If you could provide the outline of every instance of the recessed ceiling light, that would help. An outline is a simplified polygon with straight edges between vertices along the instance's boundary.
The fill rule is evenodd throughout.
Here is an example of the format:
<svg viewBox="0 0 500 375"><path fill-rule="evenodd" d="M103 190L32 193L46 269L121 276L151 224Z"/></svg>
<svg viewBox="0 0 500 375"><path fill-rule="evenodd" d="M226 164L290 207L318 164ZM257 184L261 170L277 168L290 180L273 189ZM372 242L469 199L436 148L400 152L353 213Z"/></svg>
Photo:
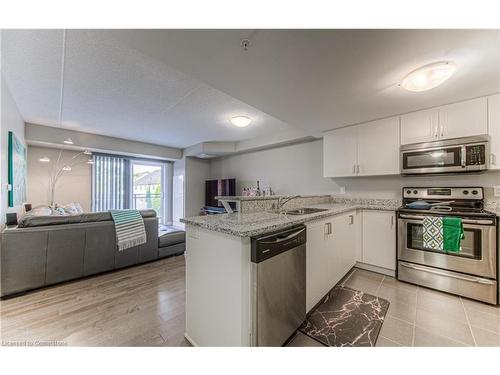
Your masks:
<svg viewBox="0 0 500 375"><path fill-rule="evenodd" d="M402 87L409 91L418 92L429 90L434 88L445 82L447 80L452 76L456 69L456 65L450 61L444 61L430 64L421 67L413 71L406 76L401 83Z"/></svg>
<svg viewBox="0 0 500 375"><path fill-rule="evenodd" d="M232 118L231 117L231 122L234 126L239 127L244 127L248 126L251 122L252 121L249 117L245 116L236 116Z"/></svg>
<svg viewBox="0 0 500 375"><path fill-rule="evenodd" d="M72 138L68 138L64 140L63 143L71 145L75 144L74 143L71 139Z"/></svg>
<svg viewBox="0 0 500 375"><path fill-rule="evenodd" d="M46 156L42 157L38 160L41 162L47 163L50 162L50 158L46 157Z"/></svg>
<svg viewBox="0 0 500 375"><path fill-rule="evenodd" d="M70 171L72 170L71 166L66 165L67 166L65 166L61 169L64 171Z"/></svg>

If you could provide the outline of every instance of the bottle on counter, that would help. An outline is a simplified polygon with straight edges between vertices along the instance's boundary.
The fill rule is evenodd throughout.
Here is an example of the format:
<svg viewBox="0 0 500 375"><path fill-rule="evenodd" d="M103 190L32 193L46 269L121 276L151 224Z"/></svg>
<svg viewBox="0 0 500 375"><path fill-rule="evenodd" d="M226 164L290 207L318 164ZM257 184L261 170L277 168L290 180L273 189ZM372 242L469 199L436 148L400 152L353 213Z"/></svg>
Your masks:
<svg viewBox="0 0 500 375"><path fill-rule="evenodd" d="M257 196L261 196L261 193L259 180L257 180L256 195Z"/></svg>

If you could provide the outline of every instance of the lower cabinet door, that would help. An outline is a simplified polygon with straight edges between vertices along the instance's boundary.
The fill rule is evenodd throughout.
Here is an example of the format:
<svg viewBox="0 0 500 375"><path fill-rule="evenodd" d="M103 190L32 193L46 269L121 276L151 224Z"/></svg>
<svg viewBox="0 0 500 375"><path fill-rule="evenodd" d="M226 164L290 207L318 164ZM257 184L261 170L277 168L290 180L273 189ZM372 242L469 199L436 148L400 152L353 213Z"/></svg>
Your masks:
<svg viewBox="0 0 500 375"><path fill-rule="evenodd" d="M351 213L342 214L335 218L334 225L333 237L340 257L338 271L337 282L344 277L355 264L356 260L359 233L358 232L356 212L349 212Z"/></svg>
<svg viewBox="0 0 500 375"><path fill-rule="evenodd" d="M329 256L327 250L327 244L328 238L326 221L319 221L307 224L306 264L306 311L310 311L328 291L329 281Z"/></svg>
<svg viewBox="0 0 500 375"><path fill-rule="evenodd" d="M363 240L363 263L388 269L395 270L396 266L396 222L395 213L390 211L363 210L363 232L362 236Z"/></svg>

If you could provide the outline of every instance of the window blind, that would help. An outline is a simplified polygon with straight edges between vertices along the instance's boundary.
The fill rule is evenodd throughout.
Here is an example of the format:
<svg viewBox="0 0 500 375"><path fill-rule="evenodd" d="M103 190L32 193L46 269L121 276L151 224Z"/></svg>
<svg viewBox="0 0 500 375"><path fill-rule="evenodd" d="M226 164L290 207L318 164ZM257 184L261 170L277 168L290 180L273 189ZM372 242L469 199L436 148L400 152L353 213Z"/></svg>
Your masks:
<svg viewBox="0 0 500 375"><path fill-rule="evenodd" d="M129 159L117 156L97 154L93 154L92 181L92 212L125 209L130 208L129 189L129 180L130 176L129 167Z"/></svg>

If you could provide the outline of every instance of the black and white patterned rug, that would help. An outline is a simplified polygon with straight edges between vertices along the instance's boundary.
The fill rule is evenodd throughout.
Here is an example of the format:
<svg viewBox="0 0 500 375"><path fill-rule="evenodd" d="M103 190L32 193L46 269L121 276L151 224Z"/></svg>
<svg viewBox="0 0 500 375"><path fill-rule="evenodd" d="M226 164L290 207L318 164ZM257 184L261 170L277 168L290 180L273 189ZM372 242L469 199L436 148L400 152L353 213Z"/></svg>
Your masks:
<svg viewBox="0 0 500 375"><path fill-rule="evenodd" d="M366 347L375 346L376 341L389 306L389 301L343 286L337 286L324 299L322 303L310 314L299 330L303 333L327 346L333 346Z"/></svg>

